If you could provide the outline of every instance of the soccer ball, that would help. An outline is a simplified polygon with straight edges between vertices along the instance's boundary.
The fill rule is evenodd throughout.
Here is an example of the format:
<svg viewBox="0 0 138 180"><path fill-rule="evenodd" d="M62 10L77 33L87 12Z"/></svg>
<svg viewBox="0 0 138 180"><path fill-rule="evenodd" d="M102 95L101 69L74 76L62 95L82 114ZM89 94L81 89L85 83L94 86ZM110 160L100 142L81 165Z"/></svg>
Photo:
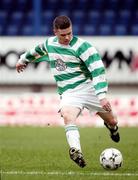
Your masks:
<svg viewBox="0 0 138 180"><path fill-rule="evenodd" d="M117 169L122 166L123 158L121 153L118 149L112 148L108 148L104 150L100 155L100 163L104 169L114 170Z"/></svg>

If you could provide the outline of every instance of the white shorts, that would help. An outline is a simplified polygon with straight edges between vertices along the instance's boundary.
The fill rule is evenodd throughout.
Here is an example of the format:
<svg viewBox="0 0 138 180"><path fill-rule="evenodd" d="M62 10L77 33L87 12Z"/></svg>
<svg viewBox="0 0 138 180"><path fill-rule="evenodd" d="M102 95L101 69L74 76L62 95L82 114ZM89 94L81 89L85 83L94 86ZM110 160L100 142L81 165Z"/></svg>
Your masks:
<svg viewBox="0 0 138 180"><path fill-rule="evenodd" d="M102 107L98 98L95 94L95 92L94 88L93 88L91 83L88 84L82 87L78 90L77 88L77 91L67 92L63 93L61 97L60 108L61 109L63 108L61 107L68 105L80 108L82 111L85 108L89 110L91 112L106 112Z"/></svg>

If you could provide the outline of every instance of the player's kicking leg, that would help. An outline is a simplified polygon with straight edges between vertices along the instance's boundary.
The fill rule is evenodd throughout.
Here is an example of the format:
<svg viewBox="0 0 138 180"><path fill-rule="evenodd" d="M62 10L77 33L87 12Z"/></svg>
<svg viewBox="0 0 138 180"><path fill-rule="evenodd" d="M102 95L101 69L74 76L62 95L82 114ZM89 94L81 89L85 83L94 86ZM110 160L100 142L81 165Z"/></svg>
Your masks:
<svg viewBox="0 0 138 180"><path fill-rule="evenodd" d="M113 114L112 113L112 112L103 113L101 112L96 113L104 120L104 124L109 131L110 131L110 135L111 139L115 142L119 142L120 140L120 136L118 130L117 121Z"/></svg>
<svg viewBox="0 0 138 180"><path fill-rule="evenodd" d="M118 142L120 141L120 136L118 130L118 126L117 125L113 128L111 128L105 121L104 124L110 132L110 136L113 141Z"/></svg>

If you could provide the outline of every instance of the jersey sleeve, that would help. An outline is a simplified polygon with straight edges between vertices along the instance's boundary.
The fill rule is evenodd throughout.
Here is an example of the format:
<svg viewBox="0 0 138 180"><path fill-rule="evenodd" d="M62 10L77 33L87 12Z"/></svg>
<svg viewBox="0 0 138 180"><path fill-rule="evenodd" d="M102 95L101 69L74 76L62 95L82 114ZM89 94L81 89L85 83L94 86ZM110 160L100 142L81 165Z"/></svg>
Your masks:
<svg viewBox="0 0 138 180"><path fill-rule="evenodd" d="M78 53L80 59L84 62L88 69L91 75L91 77L93 81L93 85L95 89L95 92L99 99L101 99L105 98L108 88L108 84L106 78L105 72L105 68L103 63L101 57L97 51L95 47L94 47L90 44L86 42L84 42L80 47Z"/></svg>
<svg viewBox="0 0 138 180"><path fill-rule="evenodd" d="M48 53L44 42L43 44L40 44L38 45L34 48L26 52L20 56L19 62L24 63L36 62L47 61L49 60L48 55Z"/></svg>

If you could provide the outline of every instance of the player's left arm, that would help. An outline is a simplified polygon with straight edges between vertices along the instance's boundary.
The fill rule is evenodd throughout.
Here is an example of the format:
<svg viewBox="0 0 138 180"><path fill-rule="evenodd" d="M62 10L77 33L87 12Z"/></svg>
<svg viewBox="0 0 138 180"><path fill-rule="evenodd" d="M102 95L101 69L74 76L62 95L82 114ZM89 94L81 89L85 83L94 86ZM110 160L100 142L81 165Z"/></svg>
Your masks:
<svg viewBox="0 0 138 180"><path fill-rule="evenodd" d="M95 92L98 97L103 108L107 111L111 111L111 107L109 102L106 97L107 92L108 88L108 84L106 78L105 68L102 60L101 57L95 47L94 47L90 44L86 42L83 45L83 49L81 49L79 57L82 59L87 67L91 74L92 80L93 78L93 83L95 90Z"/></svg>

